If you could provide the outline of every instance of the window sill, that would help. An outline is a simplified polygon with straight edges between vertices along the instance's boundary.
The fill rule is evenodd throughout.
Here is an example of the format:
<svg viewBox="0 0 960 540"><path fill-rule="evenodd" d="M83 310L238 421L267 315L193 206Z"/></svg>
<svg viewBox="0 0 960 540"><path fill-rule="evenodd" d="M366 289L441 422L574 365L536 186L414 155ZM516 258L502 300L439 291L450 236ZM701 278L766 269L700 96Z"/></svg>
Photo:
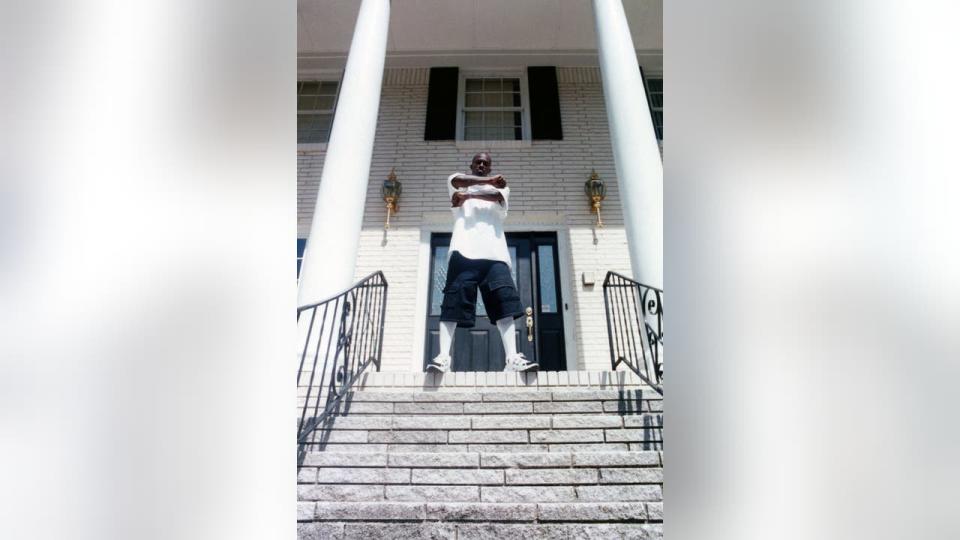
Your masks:
<svg viewBox="0 0 960 540"><path fill-rule="evenodd" d="M493 140L489 141L477 140L470 141L464 140L456 140L456 146L458 150L482 148L526 148L532 146L532 140L514 140L510 141L502 140Z"/></svg>
<svg viewBox="0 0 960 540"><path fill-rule="evenodd" d="M313 152L320 151L325 152L327 149L328 143L297 143L297 152Z"/></svg>

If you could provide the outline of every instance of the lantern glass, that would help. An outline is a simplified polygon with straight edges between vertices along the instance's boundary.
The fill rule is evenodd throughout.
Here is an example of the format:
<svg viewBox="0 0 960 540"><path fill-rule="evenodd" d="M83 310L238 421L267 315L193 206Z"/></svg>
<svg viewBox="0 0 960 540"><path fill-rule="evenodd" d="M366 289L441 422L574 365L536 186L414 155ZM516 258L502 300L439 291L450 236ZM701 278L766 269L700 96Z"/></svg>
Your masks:
<svg viewBox="0 0 960 540"><path fill-rule="evenodd" d="M402 190L402 185L400 181L393 179L384 180L382 187L382 196L385 198L389 197L396 199L400 197Z"/></svg>
<svg viewBox="0 0 960 540"><path fill-rule="evenodd" d="M597 197L601 199L605 197L605 186L602 180L594 173L589 180L585 184L585 193L587 196L592 198Z"/></svg>

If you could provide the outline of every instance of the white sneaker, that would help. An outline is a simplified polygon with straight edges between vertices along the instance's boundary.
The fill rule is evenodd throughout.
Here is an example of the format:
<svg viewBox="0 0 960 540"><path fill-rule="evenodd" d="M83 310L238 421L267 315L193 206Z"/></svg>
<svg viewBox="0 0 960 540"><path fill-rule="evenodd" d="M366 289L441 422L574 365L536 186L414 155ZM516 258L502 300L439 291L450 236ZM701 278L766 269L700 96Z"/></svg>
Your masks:
<svg viewBox="0 0 960 540"><path fill-rule="evenodd" d="M539 367L539 365L526 359L522 352L506 357L504 372L522 372L531 370L536 371Z"/></svg>
<svg viewBox="0 0 960 540"><path fill-rule="evenodd" d="M428 364L427 368L441 373L445 373L450 371L451 357L450 355L441 354L436 357Z"/></svg>

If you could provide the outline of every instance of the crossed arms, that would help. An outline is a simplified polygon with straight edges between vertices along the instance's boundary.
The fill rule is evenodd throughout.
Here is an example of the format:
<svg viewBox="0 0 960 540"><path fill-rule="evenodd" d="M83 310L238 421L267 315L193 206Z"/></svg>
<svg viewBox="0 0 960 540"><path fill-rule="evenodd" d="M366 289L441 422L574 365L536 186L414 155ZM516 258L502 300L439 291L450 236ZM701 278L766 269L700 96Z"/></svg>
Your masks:
<svg viewBox="0 0 960 540"><path fill-rule="evenodd" d="M488 184L500 189L506 188L507 183L501 174L489 177L482 177L471 175L460 174L453 178L451 184L458 189L468 187L474 185ZM451 199L452 207L460 207L467 199L477 199L497 202L502 205L504 204L503 196L499 193L495 194L466 194L458 192L454 193Z"/></svg>

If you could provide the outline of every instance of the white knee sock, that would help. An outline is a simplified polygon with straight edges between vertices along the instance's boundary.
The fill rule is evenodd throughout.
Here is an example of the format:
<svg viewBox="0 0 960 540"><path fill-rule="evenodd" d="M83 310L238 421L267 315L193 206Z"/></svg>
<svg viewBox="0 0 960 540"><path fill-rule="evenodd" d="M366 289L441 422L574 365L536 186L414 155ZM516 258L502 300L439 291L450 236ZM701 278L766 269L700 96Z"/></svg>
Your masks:
<svg viewBox="0 0 960 540"><path fill-rule="evenodd" d="M501 335L502 340L506 357L516 354L516 329L514 317L505 317L505 318L498 320L496 324Z"/></svg>
<svg viewBox="0 0 960 540"><path fill-rule="evenodd" d="M450 355L453 338L457 323L452 321L440 321L439 333L440 351L440 355Z"/></svg>

